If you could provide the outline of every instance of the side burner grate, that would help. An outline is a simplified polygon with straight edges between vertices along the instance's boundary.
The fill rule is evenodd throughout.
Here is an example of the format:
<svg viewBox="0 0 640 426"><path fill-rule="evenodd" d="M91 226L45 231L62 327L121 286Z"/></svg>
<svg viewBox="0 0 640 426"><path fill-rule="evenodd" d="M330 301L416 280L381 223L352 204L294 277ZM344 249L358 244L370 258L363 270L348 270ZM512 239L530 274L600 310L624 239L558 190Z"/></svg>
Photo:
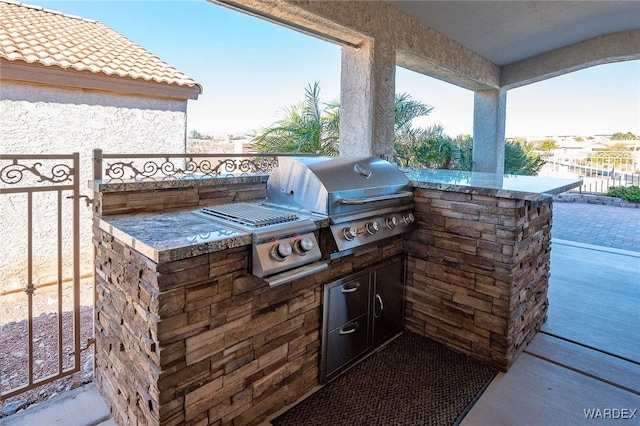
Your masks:
<svg viewBox="0 0 640 426"><path fill-rule="evenodd" d="M235 222L243 225L255 227L261 227L298 220L298 216L294 214L264 207L254 204L240 202L236 203L213 206L202 208L200 212L210 216Z"/></svg>

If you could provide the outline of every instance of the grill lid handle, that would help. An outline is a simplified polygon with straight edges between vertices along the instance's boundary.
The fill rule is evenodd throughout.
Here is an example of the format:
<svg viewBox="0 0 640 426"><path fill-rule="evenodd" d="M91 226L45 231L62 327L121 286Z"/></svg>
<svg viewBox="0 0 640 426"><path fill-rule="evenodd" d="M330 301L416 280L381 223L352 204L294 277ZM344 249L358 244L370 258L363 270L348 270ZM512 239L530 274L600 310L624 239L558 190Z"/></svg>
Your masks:
<svg viewBox="0 0 640 426"><path fill-rule="evenodd" d="M389 200L410 197L414 194L411 192L401 192L396 194L377 196L373 197L359 198L353 199L343 198L337 199L338 203L345 205L361 205L369 203Z"/></svg>

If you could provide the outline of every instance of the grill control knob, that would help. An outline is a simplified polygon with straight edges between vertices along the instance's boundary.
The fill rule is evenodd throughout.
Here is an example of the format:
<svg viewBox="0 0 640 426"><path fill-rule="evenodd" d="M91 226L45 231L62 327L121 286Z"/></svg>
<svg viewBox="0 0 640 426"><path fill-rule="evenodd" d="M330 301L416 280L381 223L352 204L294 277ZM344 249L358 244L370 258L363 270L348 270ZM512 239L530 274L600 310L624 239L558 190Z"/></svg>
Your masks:
<svg viewBox="0 0 640 426"><path fill-rule="evenodd" d="M343 237L347 240L349 241L353 240L357 237L358 233L358 231L356 227L352 226L351 227L347 227L343 228L342 233Z"/></svg>
<svg viewBox="0 0 640 426"><path fill-rule="evenodd" d="M294 249L297 254L302 255L306 255L307 253L308 252L314 248L314 242L310 239L306 237L296 239L294 243Z"/></svg>
<svg viewBox="0 0 640 426"><path fill-rule="evenodd" d="M368 234L373 235L379 231L380 230L380 226L378 222L379 221L371 221L373 222L368 222L365 226Z"/></svg>
<svg viewBox="0 0 640 426"><path fill-rule="evenodd" d="M408 212L403 215L403 220L406 225L409 225L414 223L415 221L415 217L413 213L412 212Z"/></svg>
<svg viewBox="0 0 640 426"><path fill-rule="evenodd" d="M272 258L278 261L284 261L292 252L292 248L290 244L286 242L281 242L273 245L271 250L271 254Z"/></svg>
<svg viewBox="0 0 640 426"><path fill-rule="evenodd" d="M393 216L386 219L385 223L388 229L394 229L398 224L398 220L396 216Z"/></svg>

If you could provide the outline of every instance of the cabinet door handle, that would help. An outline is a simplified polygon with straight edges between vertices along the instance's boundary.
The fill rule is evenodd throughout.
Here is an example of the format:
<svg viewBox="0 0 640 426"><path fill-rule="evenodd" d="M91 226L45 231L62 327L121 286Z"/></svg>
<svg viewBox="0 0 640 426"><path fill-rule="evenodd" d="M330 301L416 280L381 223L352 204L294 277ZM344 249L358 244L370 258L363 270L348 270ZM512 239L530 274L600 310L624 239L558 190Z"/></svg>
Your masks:
<svg viewBox="0 0 640 426"><path fill-rule="evenodd" d="M380 309L380 314L376 313L375 308L374 309L374 316L376 319L380 317L382 314L384 307L382 299L380 295L378 294L376 294L375 298L378 303L379 303Z"/></svg>
<svg viewBox="0 0 640 426"><path fill-rule="evenodd" d="M340 330L339 333L340 335L344 335L351 334L355 332L359 326L358 322L354 322L350 324L349 324Z"/></svg>
<svg viewBox="0 0 640 426"><path fill-rule="evenodd" d="M342 293L351 293L355 292L359 289L360 285L360 282L356 282L352 287L347 287L347 283L342 286Z"/></svg>

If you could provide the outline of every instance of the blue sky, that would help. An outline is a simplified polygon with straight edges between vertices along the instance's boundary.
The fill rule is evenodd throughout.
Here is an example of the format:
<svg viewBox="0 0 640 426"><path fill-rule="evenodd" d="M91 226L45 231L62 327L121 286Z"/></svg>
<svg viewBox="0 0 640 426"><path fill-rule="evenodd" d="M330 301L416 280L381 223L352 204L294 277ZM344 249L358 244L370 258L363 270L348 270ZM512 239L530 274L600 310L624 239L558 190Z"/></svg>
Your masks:
<svg viewBox="0 0 640 426"><path fill-rule="evenodd" d="M200 0L165 1L157 0L117 1L75 1L23 0L24 3L103 22L197 81L204 87L203 95L188 104L188 129L215 135L240 134L273 123L285 107L302 101L306 85L317 80L321 85L321 99L326 102L339 99L340 73L340 47L271 23ZM506 136L590 135L629 131L640 135L640 60L594 67L509 91L507 97L507 113ZM421 127L440 123L451 136L473 133L473 92L398 67L396 75L396 93L407 92L417 99L434 107L433 112L415 123Z"/></svg>

